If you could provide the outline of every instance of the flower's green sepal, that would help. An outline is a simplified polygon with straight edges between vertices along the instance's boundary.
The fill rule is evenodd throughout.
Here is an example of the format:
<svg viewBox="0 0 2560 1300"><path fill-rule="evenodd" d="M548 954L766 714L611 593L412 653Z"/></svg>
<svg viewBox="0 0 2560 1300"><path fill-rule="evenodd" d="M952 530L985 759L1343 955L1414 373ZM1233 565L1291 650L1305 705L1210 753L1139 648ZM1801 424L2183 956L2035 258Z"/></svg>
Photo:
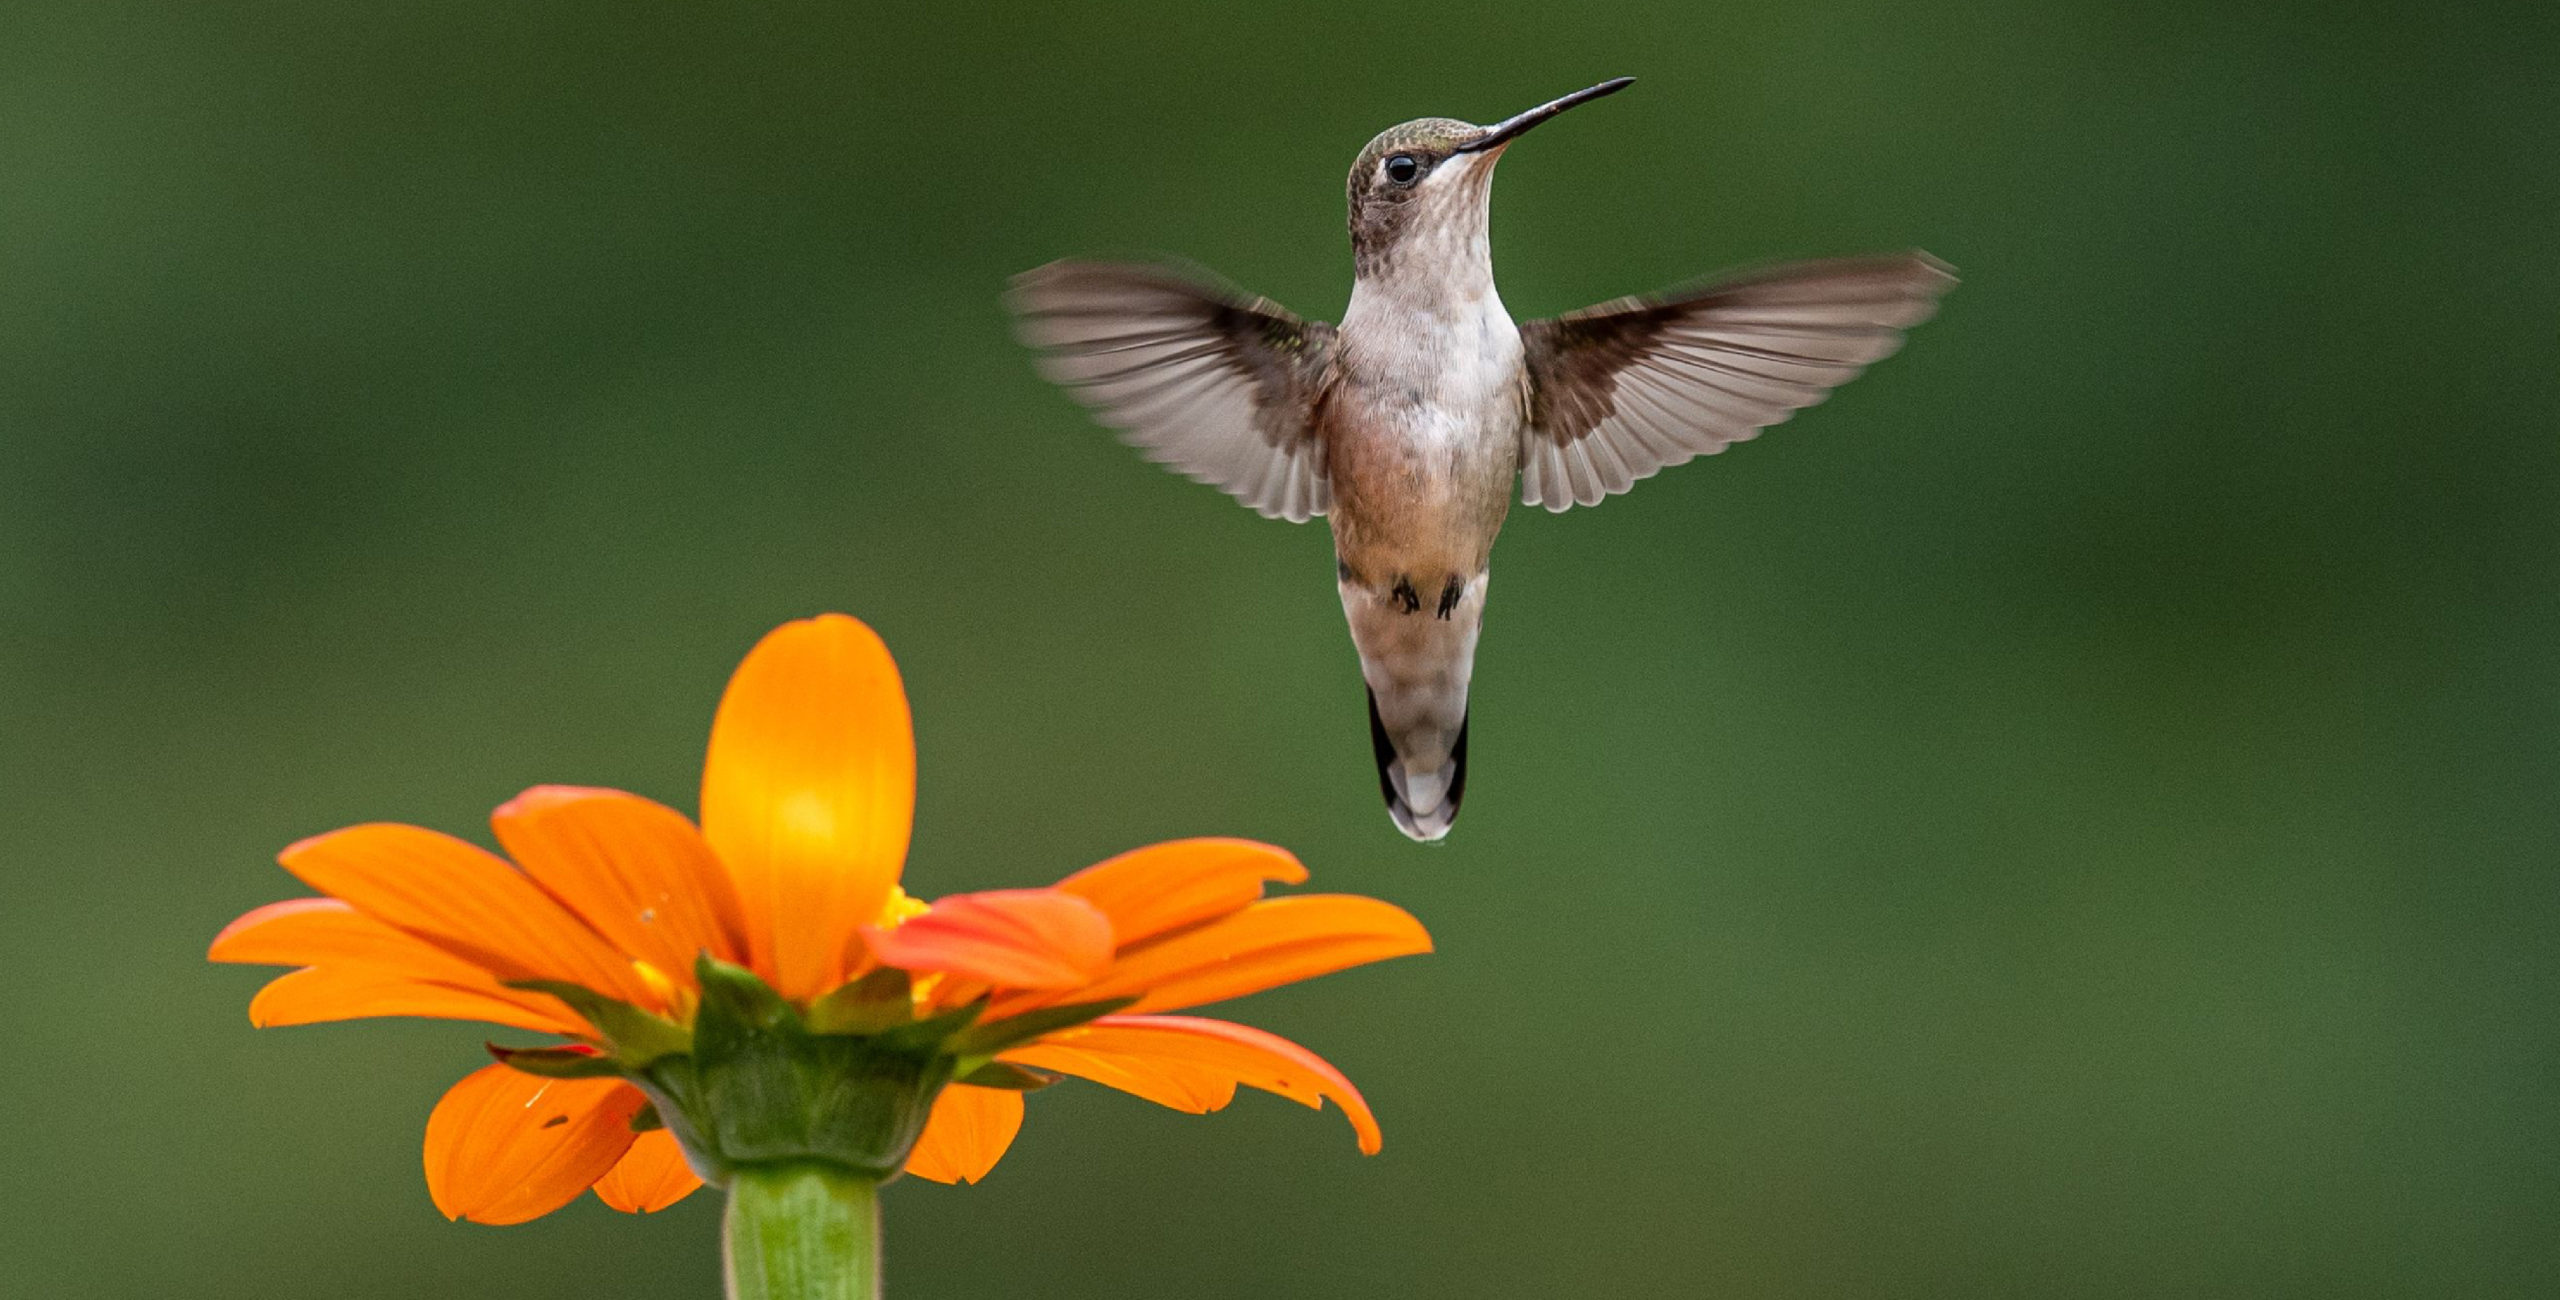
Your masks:
<svg viewBox="0 0 2560 1300"><path fill-rule="evenodd" d="M907 971L883 966L828 993L811 1004L806 1018L811 1031L823 1034L874 1034L915 1021L913 983Z"/></svg>
<svg viewBox="0 0 2560 1300"><path fill-rule="evenodd" d="M873 1180L891 1178L902 1168L941 1088L950 1081L956 1062L942 1047L947 1031L915 1042L911 1025L872 1035L814 1033L799 1012L750 971L705 957L696 962L702 995L688 1054L661 1057L629 1077L655 1100L660 1115L700 1168L722 1183L741 1168L810 1161L833 1165Z"/></svg>
<svg viewBox="0 0 2560 1300"><path fill-rule="evenodd" d="M819 998L803 1013L751 971L702 954L694 966L700 993L691 1028L573 984L528 980L513 986L556 996L594 1026L603 1043L524 1049L489 1046L496 1059L528 1074L557 1079L624 1077L651 1100L633 1127L669 1129L706 1180L726 1186L741 1171L815 1163L875 1182L896 1177L928 1120L937 1094L956 1077L976 1086L1027 1091L1048 1086L1057 1076L992 1059L1007 1047L1123 1009L1132 998L1045 1008L984 1024L985 998L919 1021L911 976L895 969L876 970Z"/></svg>
<svg viewBox="0 0 2560 1300"><path fill-rule="evenodd" d="M946 1042L973 1025L986 1008L987 1002L983 999L928 1019L891 1027L877 1036L884 1045L903 1050L922 1051L948 1050Z"/></svg>
<svg viewBox="0 0 2560 1300"><path fill-rule="evenodd" d="M510 1048L494 1043L485 1043L486 1049L496 1060L520 1072L551 1079L579 1079L620 1076L625 1072L622 1064L614 1057L581 1045L528 1048Z"/></svg>
<svg viewBox="0 0 2560 1300"><path fill-rule="evenodd" d="M951 1036L945 1049L960 1057L986 1057L1039 1036L1079 1025L1126 1008L1139 999L1131 997L1045 1007L996 1021L973 1025Z"/></svg>
<svg viewBox="0 0 2560 1300"><path fill-rule="evenodd" d="M670 1020L574 984L545 980L510 981L507 987L545 993L562 1001L607 1037L610 1054L628 1069L640 1069L662 1056L681 1054L691 1049L691 1037L683 1027Z"/></svg>
<svg viewBox="0 0 2560 1300"><path fill-rule="evenodd" d="M697 1038L705 1024L716 1019L721 1023L768 1029L799 1025L799 1014L763 980L748 969L721 961L704 952L696 958L696 973L701 989L702 1005L696 1016Z"/></svg>
<svg viewBox="0 0 2560 1300"><path fill-rule="evenodd" d="M978 1087L1024 1091L1031 1091L1045 1088L1059 1081L1060 1075L995 1060L985 1060L961 1074L953 1081ZM962 1066L968 1066L969 1062L963 1061Z"/></svg>

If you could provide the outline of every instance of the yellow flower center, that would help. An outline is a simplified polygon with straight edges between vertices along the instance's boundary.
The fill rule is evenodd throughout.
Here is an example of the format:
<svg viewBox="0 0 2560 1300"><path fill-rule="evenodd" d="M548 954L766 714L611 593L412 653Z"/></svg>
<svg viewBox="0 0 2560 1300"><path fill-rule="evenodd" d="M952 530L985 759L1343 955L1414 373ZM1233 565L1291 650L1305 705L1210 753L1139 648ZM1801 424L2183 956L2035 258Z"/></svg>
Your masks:
<svg viewBox="0 0 2560 1300"><path fill-rule="evenodd" d="M909 895L900 886L892 885L889 897L884 902L875 924L884 928L894 928L930 910L930 904Z"/></svg>
<svg viewBox="0 0 2560 1300"><path fill-rule="evenodd" d="M698 1002L692 988L677 983L649 962L635 959L631 963L633 970L647 986L666 1015L680 1024L690 1024Z"/></svg>

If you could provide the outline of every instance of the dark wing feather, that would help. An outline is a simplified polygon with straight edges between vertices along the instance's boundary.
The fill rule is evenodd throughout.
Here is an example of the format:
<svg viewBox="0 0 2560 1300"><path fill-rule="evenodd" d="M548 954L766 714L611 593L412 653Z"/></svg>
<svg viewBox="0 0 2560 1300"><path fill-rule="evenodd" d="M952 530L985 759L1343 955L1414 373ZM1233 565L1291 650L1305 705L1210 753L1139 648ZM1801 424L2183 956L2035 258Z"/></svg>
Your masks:
<svg viewBox="0 0 2560 1300"><path fill-rule="evenodd" d="M1334 327L1300 319L1266 299L1250 298L1153 266L1059 261L1015 277L1008 299L1024 341L1041 352L1040 368L1147 456L1197 480L1215 485L1266 516L1302 522L1330 509L1331 494L1312 414L1334 351Z"/></svg>
<svg viewBox="0 0 2560 1300"><path fill-rule="evenodd" d="M1825 399L1828 392L1900 347L1901 332L1926 320L1956 279L1946 265L1917 251L1907 255L1822 261L1776 267L1658 298L1629 298L1522 326L1531 388L1529 417L1522 439L1522 500L1554 511L1595 503L1670 465L1716 452Z"/></svg>

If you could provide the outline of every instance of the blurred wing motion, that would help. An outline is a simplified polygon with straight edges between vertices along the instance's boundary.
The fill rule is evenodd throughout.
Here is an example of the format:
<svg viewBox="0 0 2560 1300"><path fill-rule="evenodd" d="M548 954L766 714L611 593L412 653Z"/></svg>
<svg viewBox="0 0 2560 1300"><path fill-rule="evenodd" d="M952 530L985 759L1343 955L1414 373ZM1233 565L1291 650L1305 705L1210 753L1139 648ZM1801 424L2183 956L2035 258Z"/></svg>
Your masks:
<svg viewBox="0 0 2560 1300"><path fill-rule="evenodd" d="M1240 296L1152 266L1059 261L1015 277L1009 299L1024 341L1042 352L1041 369L1152 459L1227 492L1265 516L1303 522L1330 509L1331 494L1312 414L1334 351L1334 327L1301 319L1268 300Z"/></svg>
<svg viewBox="0 0 2560 1300"><path fill-rule="evenodd" d="M1629 298L1522 326L1531 390L1522 446L1522 501L1559 512L1576 504L1593 505L1670 465L1715 452L1824 399L1832 389L1899 348L1902 332L1933 315L1936 298L1957 283L1949 267L1922 252L1897 256L1830 260L1778 267L1658 298Z"/></svg>

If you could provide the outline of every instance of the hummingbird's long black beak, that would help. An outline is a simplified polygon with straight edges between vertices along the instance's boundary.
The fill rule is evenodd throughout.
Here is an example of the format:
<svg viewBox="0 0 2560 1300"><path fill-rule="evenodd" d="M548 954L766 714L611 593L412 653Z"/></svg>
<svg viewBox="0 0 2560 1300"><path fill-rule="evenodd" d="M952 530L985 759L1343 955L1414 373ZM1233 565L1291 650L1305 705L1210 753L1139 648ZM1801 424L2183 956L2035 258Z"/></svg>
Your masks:
<svg viewBox="0 0 2560 1300"><path fill-rule="evenodd" d="M1564 96L1519 114L1487 128L1481 137L1456 147L1456 152L1475 152L1497 147L1570 108L1607 96L1632 85L1635 79L1631 77L1618 77Z"/></svg>

